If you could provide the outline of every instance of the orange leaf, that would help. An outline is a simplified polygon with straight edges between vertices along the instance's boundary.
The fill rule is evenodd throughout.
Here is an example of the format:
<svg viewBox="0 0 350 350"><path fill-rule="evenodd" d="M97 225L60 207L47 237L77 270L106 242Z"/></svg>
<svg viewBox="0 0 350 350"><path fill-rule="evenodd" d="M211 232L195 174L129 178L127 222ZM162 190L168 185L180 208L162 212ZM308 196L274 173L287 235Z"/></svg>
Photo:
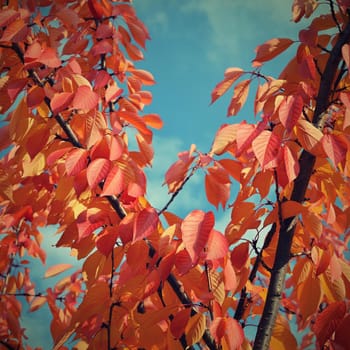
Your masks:
<svg viewBox="0 0 350 350"><path fill-rule="evenodd" d="M240 78L240 77L244 72L242 69L238 68L228 68L225 73L225 77L222 81L218 83L214 89L211 94L211 104L213 103L227 91L236 80Z"/></svg>
<svg viewBox="0 0 350 350"><path fill-rule="evenodd" d="M110 169L111 163L112 162L107 159L102 158L98 158L94 160L88 165L87 172L87 180L90 188L93 189L104 179L105 179Z"/></svg>
<svg viewBox="0 0 350 350"><path fill-rule="evenodd" d="M45 65L50 68L56 68L60 67L61 63L61 60L58 58L56 50L52 48L46 48L41 54L37 61Z"/></svg>
<svg viewBox="0 0 350 350"><path fill-rule="evenodd" d="M148 129L146 124L144 120L139 116L136 113L127 111L119 111L115 113L116 115L132 125L144 135L149 136L147 135L152 135L152 132Z"/></svg>
<svg viewBox="0 0 350 350"><path fill-rule="evenodd" d="M47 278L52 277L63 272L72 267L74 267L70 264L59 264L52 266L46 270L45 275L44 273L44 278Z"/></svg>
<svg viewBox="0 0 350 350"><path fill-rule="evenodd" d="M235 86L233 96L227 111L227 116L232 116L237 114L241 109L245 103L247 99L251 80L247 79L240 82Z"/></svg>
<svg viewBox="0 0 350 350"><path fill-rule="evenodd" d="M108 226L100 233L99 234L96 239L96 247L100 252L106 256L108 256L112 251L118 237L118 231L114 228L110 226Z"/></svg>
<svg viewBox="0 0 350 350"><path fill-rule="evenodd" d="M296 216L306 211L302 204L295 201L293 201L289 200L282 203L281 210L282 208L282 218L285 219Z"/></svg>
<svg viewBox="0 0 350 350"><path fill-rule="evenodd" d="M65 165L66 171L68 176L74 176L76 175L87 166L88 158L88 151L83 149L77 148L72 150L69 154L65 163Z"/></svg>
<svg viewBox="0 0 350 350"><path fill-rule="evenodd" d="M277 319L273 328L271 340L271 344L270 345L272 349L290 350L294 350L297 349L297 342L294 336L291 332L289 324L289 321L280 315L278 315Z"/></svg>
<svg viewBox="0 0 350 350"><path fill-rule="evenodd" d="M275 38L270 40L269 40L256 48L256 56L252 63L253 67L257 67L259 66L264 62L268 61L272 59L283 52L284 51L293 43L293 40L292 40L288 38Z"/></svg>
<svg viewBox="0 0 350 350"><path fill-rule="evenodd" d="M228 243L226 238L223 234L218 231L214 229L212 229L209 235L209 236L207 244L207 251L206 260L216 260L225 257L228 251Z"/></svg>
<svg viewBox="0 0 350 350"><path fill-rule="evenodd" d="M196 314L190 318L185 328L185 332L187 344L189 346L193 346L191 345L195 344L201 339L206 327L206 319L204 315L200 313Z"/></svg>
<svg viewBox="0 0 350 350"><path fill-rule="evenodd" d="M219 155L223 154L229 145L230 145L235 141L238 127L237 123L232 125L225 125L220 128L216 134L215 137L214 141L211 148L210 154L214 154Z"/></svg>
<svg viewBox="0 0 350 350"><path fill-rule="evenodd" d="M50 104L52 112L56 115L57 114L64 110L69 106L70 106L72 102L74 97L74 93L70 92L64 92L60 93L56 93L52 98Z"/></svg>
<svg viewBox="0 0 350 350"><path fill-rule="evenodd" d="M147 237L151 235L158 225L159 219L157 212L152 208L146 208L141 211L142 212L137 213L134 223L133 230L133 242L140 240Z"/></svg>
<svg viewBox="0 0 350 350"><path fill-rule="evenodd" d="M310 272L305 281L299 284L297 288L297 297L299 301L299 308L302 319L305 320L316 312L323 294L321 290L321 286L319 278L314 278Z"/></svg>
<svg viewBox="0 0 350 350"><path fill-rule="evenodd" d="M287 130L288 132L292 132L291 131L297 122L300 117L302 113L303 105L303 100L301 96L299 95L288 95L282 102L279 109L279 118L282 124Z"/></svg>
<svg viewBox="0 0 350 350"><path fill-rule="evenodd" d="M116 195L120 194L124 188L124 179L123 172L117 166L113 165L108 174L106 178L103 186L103 190L100 196Z"/></svg>
<svg viewBox="0 0 350 350"><path fill-rule="evenodd" d="M137 69L129 69L128 71L130 72L137 78L145 85L154 85L155 83L155 81L153 75L149 72L145 70Z"/></svg>
<svg viewBox="0 0 350 350"><path fill-rule="evenodd" d="M212 212L208 212L206 213L200 210L195 210L186 216L181 225L182 237L185 246L194 264L198 261L200 255L203 251L208 241L209 235L214 225L215 218Z"/></svg>
<svg viewBox="0 0 350 350"><path fill-rule="evenodd" d="M218 182L216 177L210 174L206 174L205 177L205 186L206 194L208 201L212 204L218 209L218 208L221 203L222 208L225 208L230 196L230 183L224 183Z"/></svg>
<svg viewBox="0 0 350 350"><path fill-rule="evenodd" d="M172 320L170 325L170 329L173 336L178 339L181 337L185 330L185 328L187 324L190 317L190 308L184 308L177 313Z"/></svg>
<svg viewBox="0 0 350 350"><path fill-rule="evenodd" d="M33 299L30 305L30 307L29 311L32 312L36 311L37 310L43 306L47 301L47 298L43 296L38 296Z"/></svg>
<svg viewBox="0 0 350 350"><path fill-rule="evenodd" d="M226 259L226 263L225 264L223 273L224 287L226 291L231 291L234 293L238 285L238 283L235 271L233 267L230 259Z"/></svg>
<svg viewBox="0 0 350 350"><path fill-rule="evenodd" d="M236 350L240 350L244 340L244 335L243 330L241 326L238 321L231 317L225 317L223 318L224 324L224 330L225 328L224 338L228 346L228 349Z"/></svg>
<svg viewBox="0 0 350 350"><path fill-rule="evenodd" d="M147 125L156 129L159 129L163 127L163 122L159 115L157 114L147 114L142 117L144 118L142 118L146 125Z"/></svg>
<svg viewBox="0 0 350 350"><path fill-rule="evenodd" d="M90 87L85 85L82 85L78 87L76 92L72 103L72 107L76 109L80 109L86 111L96 108L97 104L98 104L99 98L97 94L93 91L92 91Z"/></svg>
<svg viewBox="0 0 350 350"><path fill-rule="evenodd" d="M272 132L267 130L264 130L253 140L252 145L254 153L262 168L262 169L266 169L274 167L277 165L277 157L279 150L281 146L281 141L279 137Z"/></svg>
<svg viewBox="0 0 350 350"><path fill-rule="evenodd" d="M325 154L322 148L321 141L323 136L322 132L311 123L304 119L299 119L296 130L298 139L302 146L304 148L311 153L316 156L321 156Z"/></svg>

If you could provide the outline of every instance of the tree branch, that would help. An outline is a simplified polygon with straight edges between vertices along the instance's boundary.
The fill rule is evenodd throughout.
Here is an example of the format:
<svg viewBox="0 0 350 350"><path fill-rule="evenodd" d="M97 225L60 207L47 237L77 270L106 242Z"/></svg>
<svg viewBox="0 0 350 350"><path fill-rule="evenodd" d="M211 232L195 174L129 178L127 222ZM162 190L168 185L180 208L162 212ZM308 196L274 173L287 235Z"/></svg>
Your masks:
<svg viewBox="0 0 350 350"><path fill-rule="evenodd" d="M273 267L264 310L260 320L254 344L253 350L268 350L273 328L277 315L283 290L288 263L290 259L290 252L297 219L296 217L291 217L283 220L280 230L275 259ZM341 50L344 44L348 42L350 38L350 21L341 34L340 32L337 42L331 51L324 71L322 75L319 89L316 101L316 106L312 122L316 127L322 130L324 125L326 112L329 105L329 98L332 90L332 86L342 55ZM315 157L304 149L298 163L301 169L298 176L294 181L294 186L290 200L302 203L304 200L306 191L311 177L315 162Z"/></svg>

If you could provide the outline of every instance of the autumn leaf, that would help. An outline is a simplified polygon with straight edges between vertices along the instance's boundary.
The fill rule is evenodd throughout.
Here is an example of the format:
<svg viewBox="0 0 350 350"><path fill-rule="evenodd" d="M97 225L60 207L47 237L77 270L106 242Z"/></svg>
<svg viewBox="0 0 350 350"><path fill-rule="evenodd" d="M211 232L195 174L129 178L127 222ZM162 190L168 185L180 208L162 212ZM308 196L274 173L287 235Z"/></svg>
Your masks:
<svg viewBox="0 0 350 350"><path fill-rule="evenodd" d="M71 268L73 266L70 264L58 264L53 266L52 266L45 271L44 277L47 278L55 276Z"/></svg>
<svg viewBox="0 0 350 350"><path fill-rule="evenodd" d="M317 315L316 320L313 326L313 330L316 336L319 347L322 348L328 339L330 339L345 315L346 311L346 306L344 301L340 301L338 302L330 303L322 312Z"/></svg>
<svg viewBox="0 0 350 350"><path fill-rule="evenodd" d="M217 231L214 229L212 229L209 235L208 241L207 244L207 250L206 259L209 260L216 260L225 257L228 251L228 243L226 238L221 232Z"/></svg>
<svg viewBox="0 0 350 350"><path fill-rule="evenodd" d="M224 80L217 84L213 91L212 90L211 99L211 105L228 90L237 79L239 79L244 72L242 69L238 68L230 68L226 70Z"/></svg>
<svg viewBox="0 0 350 350"><path fill-rule="evenodd" d="M200 313L196 314L190 318L186 325L185 329L185 333L187 344L190 346L197 343L201 338L205 330L205 327L206 319L204 315Z"/></svg>
<svg viewBox="0 0 350 350"><path fill-rule="evenodd" d="M270 60L277 56L287 49L293 42L293 40L286 38L277 38L269 40L268 41L261 45L256 48L256 56L254 60L253 61L253 67L257 67L261 65L262 63Z"/></svg>
<svg viewBox="0 0 350 350"><path fill-rule="evenodd" d="M88 161L88 153L85 149L76 148L71 151L67 157L65 164L66 171L68 176L72 176L76 175L80 172L85 168L86 168Z"/></svg>
<svg viewBox="0 0 350 350"><path fill-rule="evenodd" d="M252 142L252 146L254 153L258 160L263 170L264 169L268 169L274 167L276 167L277 163L277 157L279 150L281 146L281 141L279 137L271 131L265 130L260 133Z"/></svg>
<svg viewBox="0 0 350 350"><path fill-rule="evenodd" d="M241 109L245 103L247 99L251 80L247 79L240 82L235 86L233 96L229 105L227 112L227 116L233 116L237 114Z"/></svg>
<svg viewBox="0 0 350 350"><path fill-rule="evenodd" d="M209 238L210 233L214 225L214 216L212 212L208 212L206 213L200 210L195 210L186 216L181 225L182 237L183 241L188 252L194 264L197 262L207 243Z"/></svg>
<svg viewBox="0 0 350 350"><path fill-rule="evenodd" d="M83 85L78 87L73 99L72 104L72 108L79 109L86 111L89 111L93 109L97 106L99 99L98 94L91 90L92 89L88 86Z"/></svg>
<svg viewBox="0 0 350 350"><path fill-rule="evenodd" d="M159 220L157 212L152 208L146 208L141 211L142 212L137 213L134 223L133 230L133 242L140 240L149 236L150 236L157 227Z"/></svg>
<svg viewBox="0 0 350 350"><path fill-rule="evenodd" d="M303 100L301 96L299 95L290 95L285 98L281 104L279 110L279 117L281 121L281 122L288 132L292 132L291 131L297 122L300 117L302 113L303 105Z"/></svg>
<svg viewBox="0 0 350 350"><path fill-rule="evenodd" d="M111 166L111 162L107 159L102 158L99 158L95 159L88 165L87 170L87 179L89 186L91 189L95 189L98 184L103 180L104 180L109 172Z"/></svg>

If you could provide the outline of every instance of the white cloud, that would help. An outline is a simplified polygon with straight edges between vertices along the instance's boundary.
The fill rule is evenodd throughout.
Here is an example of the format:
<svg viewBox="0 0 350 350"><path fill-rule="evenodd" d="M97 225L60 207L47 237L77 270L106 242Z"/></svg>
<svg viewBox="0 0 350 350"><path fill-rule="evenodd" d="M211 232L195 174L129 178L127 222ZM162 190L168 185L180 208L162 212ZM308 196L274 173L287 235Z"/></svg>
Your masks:
<svg viewBox="0 0 350 350"><path fill-rule="evenodd" d="M223 55L229 57L232 62L238 61L244 52L253 58L253 52L247 52L246 48L250 46L254 49L255 46L270 38L264 35L265 31L269 33L275 32L276 37L279 33L286 35L286 33L293 35L296 31L295 27L290 21L291 16L290 5L284 1L276 0L269 0L261 2L250 1L242 2L227 0L220 0L216 1L208 0L189 0L180 7L181 11L186 14L201 14L205 16L210 27L211 34L209 38L207 57L211 62L219 62Z"/></svg>

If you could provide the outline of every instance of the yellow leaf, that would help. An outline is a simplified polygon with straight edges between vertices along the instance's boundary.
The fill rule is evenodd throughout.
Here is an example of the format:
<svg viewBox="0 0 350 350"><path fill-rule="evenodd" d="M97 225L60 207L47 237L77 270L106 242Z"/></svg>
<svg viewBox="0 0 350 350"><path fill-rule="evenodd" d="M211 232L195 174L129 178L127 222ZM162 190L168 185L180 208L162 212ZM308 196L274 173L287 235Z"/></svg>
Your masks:
<svg viewBox="0 0 350 350"><path fill-rule="evenodd" d="M72 265L70 264L59 264L52 266L45 271L44 277L47 278L52 277L63 272L72 267Z"/></svg>
<svg viewBox="0 0 350 350"><path fill-rule="evenodd" d="M203 334L205 330L206 320L204 315L200 313L198 313L189 319L189 320L185 328L185 332L187 344L188 346L192 346L192 345L197 343L202 337Z"/></svg>
<svg viewBox="0 0 350 350"><path fill-rule="evenodd" d="M284 318L280 315L279 314L273 329L270 345L271 350L272 349L287 350L297 350L297 342L290 330L289 324L287 319Z"/></svg>

